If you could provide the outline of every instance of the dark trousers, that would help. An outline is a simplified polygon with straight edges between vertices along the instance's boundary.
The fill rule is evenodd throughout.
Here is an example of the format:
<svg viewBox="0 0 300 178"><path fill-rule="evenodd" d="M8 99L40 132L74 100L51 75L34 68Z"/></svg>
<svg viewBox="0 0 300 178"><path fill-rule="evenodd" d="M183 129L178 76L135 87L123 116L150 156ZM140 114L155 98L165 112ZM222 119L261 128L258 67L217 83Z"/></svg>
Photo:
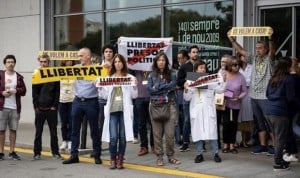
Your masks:
<svg viewBox="0 0 300 178"><path fill-rule="evenodd" d="M96 157L100 157L101 153L101 149L100 142L98 120L99 108L98 99L96 98L94 99L87 100L85 101L81 101L77 99L74 99L72 106L72 129L71 142L72 140L71 155L74 157L78 157L78 152L80 136L80 130L83 117L85 116L89 123L93 147L93 155Z"/></svg>
<svg viewBox="0 0 300 178"><path fill-rule="evenodd" d="M298 152L297 144L295 135L293 131L293 120L296 114L295 112L293 115L292 113L289 119L289 122L287 134L286 151L287 153L292 154L297 154Z"/></svg>
<svg viewBox="0 0 300 178"><path fill-rule="evenodd" d="M232 144L234 144L236 140L237 128L237 122L239 113L239 109L231 109L226 107L226 109L223 114L223 143Z"/></svg>
<svg viewBox="0 0 300 178"><path fill-rule="evenodd" d="M268 115L267 118L267 120L271 129L272 133L274 134L275 146L275 151L274 158L275 164L279 164L278 165L282 164L283 160L283 151L287 138L288 129L289 121L288 117L278 116L272 115Z"/></svg>
<svg viewBox="0 0 300 178"><path fill-rule="evenodd" d="M62 140L65 141L69 141L71 140L72 122L71 114L72 108L72 102L69 102L65 103L59 103L58 108L60 118L61 122L61 126Z"/></svg>
<svg viewBox="0 0 300 178"><path fill-rule="evenodd" d="M153 132L150 118L149 111L149 99L147 98L138 98L134 100L134 104L135 108L134 113L134 118L140 122L138 122L138 126L140 137L140 142L141 142L140 146L143 147L148 148L148 125L150 126L150 146L153 147L154 145L153 136Z"/></svg>
<svg viewBox="0 0 300 178"><path fill-rule="evenodd" d="M105 118L104 115L104 107L106 104L106 100L99 100L99 113L98 120L99 128L99 132L100 136L99 134L100 140L100 146L102 146L102 139L103 127Z"/></svg>
<svg viewBox="0 0 300 178"><path fill-rule="evenodd" d="M46 120L48 124L50 132L50 142L52 154L58 154L59 152L58 144L57 127L58 120L57 115L57 111L52 110L49 110L45 111L36 111L35 114L35 130L36 130L34 142L34 154L41 154L42 148L42 136L44 124Z"/></svg>

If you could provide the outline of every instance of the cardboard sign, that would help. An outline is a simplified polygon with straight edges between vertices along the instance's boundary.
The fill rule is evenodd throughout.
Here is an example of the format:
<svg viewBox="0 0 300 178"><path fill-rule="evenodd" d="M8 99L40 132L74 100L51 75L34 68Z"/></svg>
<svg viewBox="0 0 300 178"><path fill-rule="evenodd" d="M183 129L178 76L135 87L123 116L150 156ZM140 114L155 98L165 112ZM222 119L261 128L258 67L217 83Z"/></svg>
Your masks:
<svg viewBox="0 0 300 178"><path fill-rule="evenodd" d="M272 33L272 28L267 26L263 26L261 27L232 27L231 31L230 36L270 36L271 31Z"/></svg>
<svg viewBox="0 0 300 178"><path fill-rule="evenodd" d="M45 54L49 56L50 58L50 60L79 60L78 56L77 55L78 51L39 51L38 54L39 58L40 57Z"/></svg>

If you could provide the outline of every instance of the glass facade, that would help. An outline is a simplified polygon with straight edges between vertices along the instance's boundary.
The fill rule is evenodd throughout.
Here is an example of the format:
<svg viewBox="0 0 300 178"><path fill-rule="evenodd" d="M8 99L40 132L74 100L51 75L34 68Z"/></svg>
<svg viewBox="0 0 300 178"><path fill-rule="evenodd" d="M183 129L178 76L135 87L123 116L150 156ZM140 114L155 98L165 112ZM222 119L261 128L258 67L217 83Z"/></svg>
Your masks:
<svg viewBox="0 0 300 178"><path fill-rule="evenodd" d="M53 19L54 21L54 47L56 50L77 49L83 46L91 48L92 52L100 55L100 49L103 44L110 43L115 44L119 36L134 37L174 37L173 53L175 66L177 62L176 56L177 50L196 44L202 49L199 58L207 60L209 70L213 70L219 67L219 58L224 53L231 53L231 46L227 39L226 33L232 25L233 11L233 0L214 1L209 3L206 1L188 1L188 5L185 1L156 0L150 1L128 0L63 0L55 0L55 6Z"/></svg>
<svg viewBox="0 0 300 178"><path fill-rule="evenodd" d="M291 6L286 8L282 8L268 9L262 10L261 17L261 24L264 26L270 26L273 28L274 32L273 36L275 45L276 47L276 57L278 58L282 56L284 57L287 56L291 56L292 54L292 37L293 39L292 30L292 10Z"/></svg>

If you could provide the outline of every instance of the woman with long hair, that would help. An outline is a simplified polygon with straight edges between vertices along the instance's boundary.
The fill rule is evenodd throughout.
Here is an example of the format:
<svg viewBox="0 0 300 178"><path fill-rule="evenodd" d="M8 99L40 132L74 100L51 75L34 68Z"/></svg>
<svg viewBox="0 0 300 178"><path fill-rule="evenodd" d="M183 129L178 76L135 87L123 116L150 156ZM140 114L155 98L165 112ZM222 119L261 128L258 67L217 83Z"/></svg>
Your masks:
<svg viewBox="0 0 300 178"><path fill-rule="evenodd" d="M116 169L114 168L123 169L123 164L124 156L126 148L126 142L134 140L133 133L133 108L132 99L137 97L137 87L128 85L116 86L109 86L99 87L99 96L104 99L107 99L107 103L104 108L104 113L105 117L103 129L102 140L109 142L109 149L111 160L110 169ZM129 74L126 61L124 57L120 54L116 54L112 60L112 67L109 74L110 77L129 77L133 80L136 81L135 77Z"/></svg>
<svg viewBox="0 0 300 178"><path fill-rule="evenodd" d="M274 136L275 144L275 149L273 171L284 170L289 170L289 163L283 160L283 150L286 143L287 139L289 120L289 110L291 106L297 106L299 109L299 102L297 99L295 89L295 82L294 78L290 75L290 71L292 64L292 60L288 57L279 59L273 74L268 84L266 95L268 100L267 101L266 112L267 116L267 120Z"/></svg>
<svg viewBox="0 0 300 178"><path fill-rule="evenodd" d="M148 83L147 88L149 92L150 96L150 105L154 103L170 103L170 115L169 119L163 122L153 120L153 118L150 113L152 126L153 128L154 144L157 154L157 160L156 162L157 166L164 166L163 157L164 153L163 146L163 138L165 135L166 147L166 153L168 158L168 162L172 164L180 164L180 161L174 157L174 134L175 120L177 120L178 114L177 115L176 104L175 92L176 84L176 73L170 69L168 57L165 53L159 53L154 59L153 63L152 70L148 77Z"/></svg>

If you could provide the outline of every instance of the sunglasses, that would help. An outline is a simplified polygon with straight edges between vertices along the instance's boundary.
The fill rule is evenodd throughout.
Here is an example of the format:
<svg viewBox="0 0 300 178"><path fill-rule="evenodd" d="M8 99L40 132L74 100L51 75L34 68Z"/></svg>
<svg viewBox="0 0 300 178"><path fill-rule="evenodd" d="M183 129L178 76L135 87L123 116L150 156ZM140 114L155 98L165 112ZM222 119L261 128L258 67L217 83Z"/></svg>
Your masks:
<svg viewBox="0 0 300 178"><path fill-rule="evenodd" d="M47 63L49 61L38 61L41 63Z"/></svg>
<svg viewBox="0 0 300 178"><path fill-rule="evenodd" d="M238 65L239 64L235 63L231 65L234 67L237 67Z"/></svg>

